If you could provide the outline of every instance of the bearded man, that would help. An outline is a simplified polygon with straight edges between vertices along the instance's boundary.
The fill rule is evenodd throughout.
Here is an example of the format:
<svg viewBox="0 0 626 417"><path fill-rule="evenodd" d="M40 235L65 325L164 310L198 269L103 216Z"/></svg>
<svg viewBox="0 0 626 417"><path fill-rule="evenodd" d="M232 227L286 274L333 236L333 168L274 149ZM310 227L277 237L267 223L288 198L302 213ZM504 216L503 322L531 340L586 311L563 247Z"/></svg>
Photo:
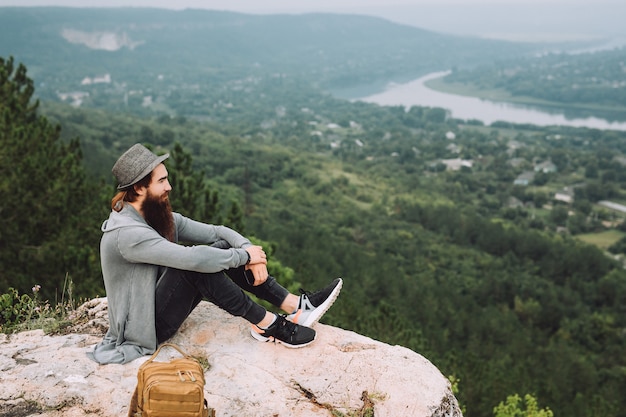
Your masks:
<svg viewBox="0 0 626 417"><path fill-rule="evenodd" d="M306 346L314 340L316 333L310 326L316 323L336 299L342 286L342 280L337 278L322 290L312 293L303 291L300 296L290 293L268 274L266 254L261 246L254 245L239 233L225 226L207 224L193 220L171 210L169 199L171 188L164 162L170 155L157 156L141 144L135 144L118 159L112 170L118 182L118 192L111 201L111 215L103 224L100 251L103 277L108 301L109 331L88 355L98 363L126 363L144 355L152 354L158 345L171 337L201 300L208 300L233 315L246 319L252 324L251 335L259 341L275 341L292 348ZM287 317L273 313L252 301L245 290L287 312ZM190 243L194 246L180 245L179 241Z"/></svg>

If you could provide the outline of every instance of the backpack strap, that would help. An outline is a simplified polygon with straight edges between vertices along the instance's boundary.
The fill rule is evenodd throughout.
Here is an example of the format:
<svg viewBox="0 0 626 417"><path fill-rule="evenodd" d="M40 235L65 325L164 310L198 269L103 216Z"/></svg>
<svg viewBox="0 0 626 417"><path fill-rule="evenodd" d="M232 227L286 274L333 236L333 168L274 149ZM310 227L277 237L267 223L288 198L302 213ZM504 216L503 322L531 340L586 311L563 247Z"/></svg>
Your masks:
<svg viewBox="0 0 626 417"><path fill-rule="evenodd" d="M151 362L155 360L162 348L166 347L170 347L173 348L179 352L184 357L188 359L193 359L192 357L185 352L178 346L174 344L170 343L162 343L153 354L146 362Z"/></svg>

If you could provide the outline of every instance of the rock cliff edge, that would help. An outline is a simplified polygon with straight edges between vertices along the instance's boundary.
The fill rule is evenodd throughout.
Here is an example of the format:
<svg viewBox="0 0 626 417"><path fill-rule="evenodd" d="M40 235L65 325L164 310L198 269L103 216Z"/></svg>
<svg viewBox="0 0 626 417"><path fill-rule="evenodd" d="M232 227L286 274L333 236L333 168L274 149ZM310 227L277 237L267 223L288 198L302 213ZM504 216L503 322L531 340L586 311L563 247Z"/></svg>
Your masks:
<svg viewBox="0 0 626 417"><path fill-rule="evenodd" d="M216 409L217 416L260 417L356 416L371 415L378 417L463 417L448 381L434 365L417 353L399 346L391 346L346 330L322 324L316 324L317 338L312 345L299 349L290 349L278 344L258 342L250 336L248 324L243 319L233 317L208 302L201 302L171 341L193 356L204 359L206 381L205 392L209 405ZM106 329L106 297L88 301L76 311L78 322L67 335L46 335L40 330L0 336L0 416L91 416L125 416L136 381L137 369L148 357L142 358L125 365L98 365L87 358L86 354L101 338ZM164 360L179 356L175 351L166 348L158 357Z"/></svg>

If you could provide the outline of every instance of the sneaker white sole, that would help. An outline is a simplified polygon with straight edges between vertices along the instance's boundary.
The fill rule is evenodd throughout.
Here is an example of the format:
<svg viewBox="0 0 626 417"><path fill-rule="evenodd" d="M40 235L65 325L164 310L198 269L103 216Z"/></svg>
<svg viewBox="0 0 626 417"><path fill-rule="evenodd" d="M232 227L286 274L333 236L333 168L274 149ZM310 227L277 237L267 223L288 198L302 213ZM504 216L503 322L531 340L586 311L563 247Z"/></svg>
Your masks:
<svg viewBox="0 0 626 417"><path fill-rule="evenodd" d="M309 345L315 341L316 336L309 342L303 344L295 345L282 341L273 337L266 337L258 333L254 326L252 326L250 331L253 338L261 342L272 342L284 345L285 347L294 349L304 347Z"/></svg>
<svg viewBox="0 0 626 417"><path fill-rule="evenodd" d="M297 324L308 327L311 327L318 322L321 318L328 310L333 304L337 298L341 290L343 284L343 280L339 277L339 282L325 301L317 307L307 316L303 322L298 322L297 312L292 321Z"/></svg>

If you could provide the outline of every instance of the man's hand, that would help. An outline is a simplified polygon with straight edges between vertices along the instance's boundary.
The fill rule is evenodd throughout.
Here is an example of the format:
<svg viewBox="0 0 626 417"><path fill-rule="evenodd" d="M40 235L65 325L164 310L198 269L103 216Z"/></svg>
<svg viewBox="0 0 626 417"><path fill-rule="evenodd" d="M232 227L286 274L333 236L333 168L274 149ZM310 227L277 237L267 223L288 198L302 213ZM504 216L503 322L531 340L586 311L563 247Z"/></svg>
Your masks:
<svg viewBox="0 0 626 417"><path fill-rule="evenodd" d="M268 273L266 265L267 263L267 259L266 255L261 246L251 246L246 248L246 250L250 256L250 262L245 265L245 269L251 271L254 277L254 287L262 284L266 281L268 277Z"/></svg>
<svg viewBox="0 0 626 417"><path fill-rule="evenodd" d="M267 260L266 255L261 246L250 246L246 248L246 250L250 256L250 260L248 264L250 265L257 264L266 264Z"/></svg>
<svg viewBox="0 0 626 417"><path fill-rule="evenodd" d="M257 286L262 284L266 281L268 277L268 273L267 269L266 264L262 263L255 264L249 264L245 266L246 270L250 270L254 277L254 281L253 286Z"/></svg>

